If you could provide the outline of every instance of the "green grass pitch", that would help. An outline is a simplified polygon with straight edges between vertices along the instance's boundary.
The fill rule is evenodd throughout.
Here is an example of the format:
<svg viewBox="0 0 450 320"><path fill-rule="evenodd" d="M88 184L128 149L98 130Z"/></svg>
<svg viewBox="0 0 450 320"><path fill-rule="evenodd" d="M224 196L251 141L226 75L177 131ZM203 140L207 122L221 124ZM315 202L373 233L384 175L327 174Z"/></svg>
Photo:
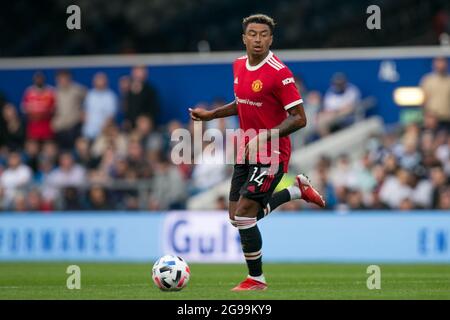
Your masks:
<svg viewBox="0 0 450 320"><path fill-rule="evenodd" d="M78 263L70 263L0 263L0 299L180 299L184 300L197 299L351 299L450 299L450 265L379 265L381 269L381 290L368 290L366 286L368 275L366 271L368 265L357 264L265 264L264 268L269 287L265 292L231 292L230 289L244 278L246 271L245 265L233 264L191 264L191 278L187 287L180 292L162 292L154 286L151 277L151 264L134 264ZM81 267L81 290L69 290L66 286L66 267L75 264Z"/></svg>

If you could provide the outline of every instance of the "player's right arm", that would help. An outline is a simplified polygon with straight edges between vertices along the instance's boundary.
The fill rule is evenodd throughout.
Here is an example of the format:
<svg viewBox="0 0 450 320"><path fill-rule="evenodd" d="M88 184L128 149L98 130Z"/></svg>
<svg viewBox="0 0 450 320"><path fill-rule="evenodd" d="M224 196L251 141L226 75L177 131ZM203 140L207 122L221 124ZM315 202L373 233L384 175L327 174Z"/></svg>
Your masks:
<svg viewBox="0 0 450 320"><path fill-rule="evenodd" d="M196 109L189 108L190 115L192 120L197 121L209 121L214 119L227 117L232 116L238 114L236 102L233 101L225 105L211 110L207 110L203 108L194 108Z"/></svg>

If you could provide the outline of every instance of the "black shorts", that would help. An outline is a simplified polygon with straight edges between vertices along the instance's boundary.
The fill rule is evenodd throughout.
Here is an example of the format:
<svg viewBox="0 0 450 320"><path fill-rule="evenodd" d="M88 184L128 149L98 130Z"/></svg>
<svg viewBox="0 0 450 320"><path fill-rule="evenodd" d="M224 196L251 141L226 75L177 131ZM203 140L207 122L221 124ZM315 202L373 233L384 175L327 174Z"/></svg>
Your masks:
<svg viewBox="0 0 450 320"><path fill-rule="evenodd" d="M241 195L246 198L251 199L260 203L262 207L266 206L276 187L281 180L284 174L283 165L279 165L276 173L269 174L270 165L254 164L235 164L231 184L229 199L231 201L238 201Z"/></svg>

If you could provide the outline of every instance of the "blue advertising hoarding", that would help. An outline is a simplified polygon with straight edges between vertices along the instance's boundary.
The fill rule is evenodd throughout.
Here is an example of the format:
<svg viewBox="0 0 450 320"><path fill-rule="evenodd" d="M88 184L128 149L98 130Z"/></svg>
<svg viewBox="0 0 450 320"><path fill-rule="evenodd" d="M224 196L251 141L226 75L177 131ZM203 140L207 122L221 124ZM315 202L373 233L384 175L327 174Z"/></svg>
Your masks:
<svg viewBox="0 0 450 320"><path fill-rule="evenodd" d="M10 215L0 215L0 260L44 260L48 261L67 260L100 261L147 261L156 258L159 253L158 242L160 229L161 215L144 214L94 213L66 214L37 215L33 214L27 215L14 214Z"/></svg>
<svg viewBox="0 0 450 320"><path fill-rule="evenodd" d="M109 261L150 262L165 254L178 254L190 262L243 262L237 230L229 224L227 212L194 212L177 211L165 213L93 213L40 215L32 214L0 214L0 261ZM431 212L399 213L391 212L355 213L340 215L333 213L275 213L258 223L264 238L263 249L264 261L272 262L403 263L450 263L450 213Z"/></svg>

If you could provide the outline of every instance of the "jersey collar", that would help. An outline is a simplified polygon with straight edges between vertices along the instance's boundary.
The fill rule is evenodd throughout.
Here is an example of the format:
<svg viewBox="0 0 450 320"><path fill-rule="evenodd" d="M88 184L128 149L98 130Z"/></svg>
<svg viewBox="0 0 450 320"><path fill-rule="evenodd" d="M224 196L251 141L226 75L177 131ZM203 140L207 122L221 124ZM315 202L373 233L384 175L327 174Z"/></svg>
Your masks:
<svg viewBox="0 0 450 320"><path fill-rule="evenodd" d="M253 71L257 70L265 64L273 55L272 51L269 51L269 52L266 58L257 65L255 66L251 66L249 63L249 62L247 57L246 63L246 67L248 71Z"/></svg>

